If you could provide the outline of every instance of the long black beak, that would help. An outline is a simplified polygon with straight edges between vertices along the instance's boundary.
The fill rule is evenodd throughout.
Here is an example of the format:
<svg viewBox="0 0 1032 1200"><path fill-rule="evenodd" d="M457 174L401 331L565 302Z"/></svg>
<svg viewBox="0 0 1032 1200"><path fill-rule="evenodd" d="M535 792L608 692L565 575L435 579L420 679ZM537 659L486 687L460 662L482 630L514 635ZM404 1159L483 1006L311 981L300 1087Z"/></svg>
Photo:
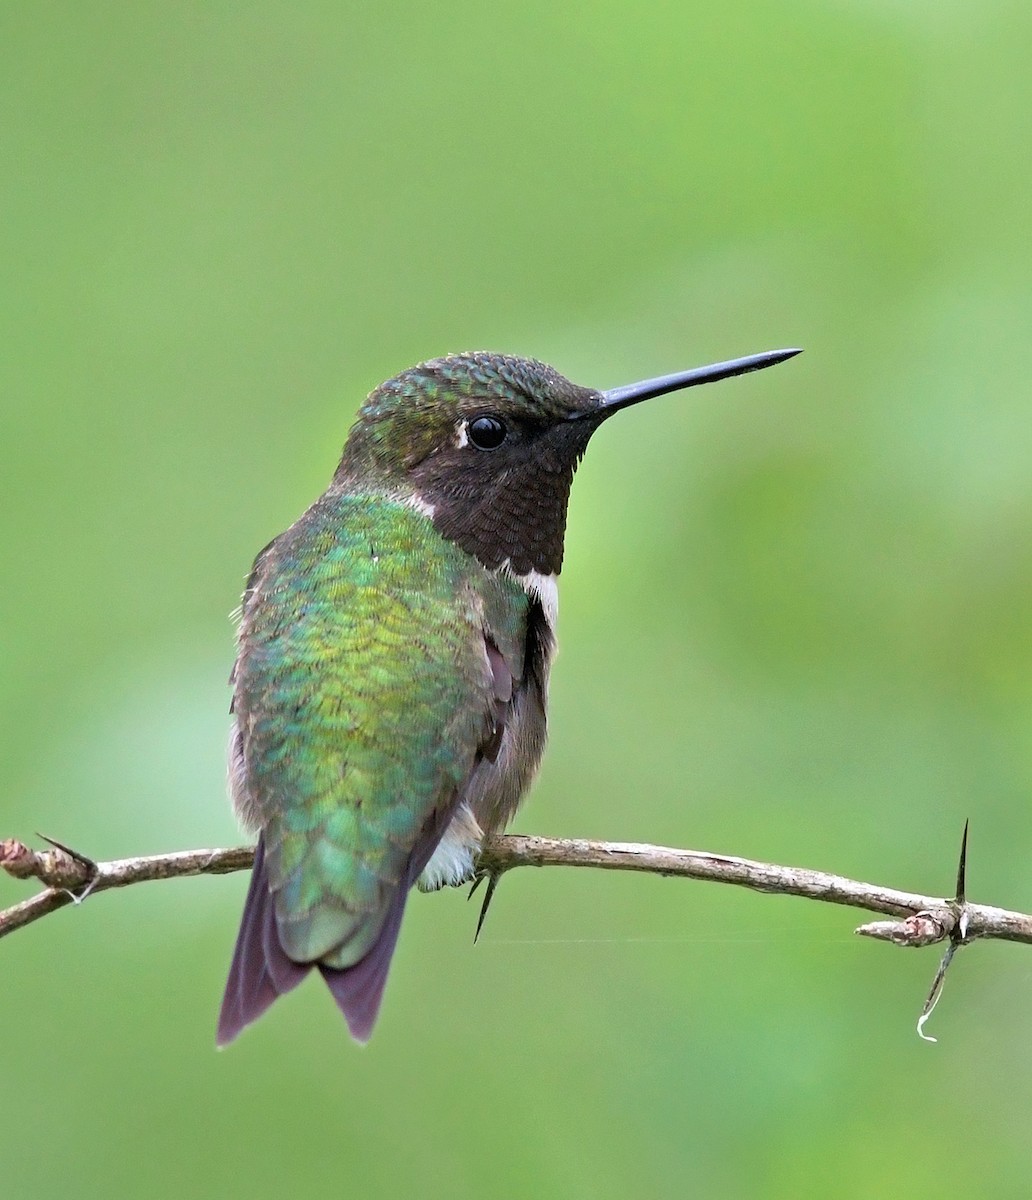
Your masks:
<svg viewBox="0 0 1032 1200"><path fill-rule="evenodd" d="M666 375L602 392L602 402L595 408L578 412L573 419L585 417L605 417L621 409L670 392L743 374L773 366L801 353L801 349L794 348L766 352Z"/></svg>

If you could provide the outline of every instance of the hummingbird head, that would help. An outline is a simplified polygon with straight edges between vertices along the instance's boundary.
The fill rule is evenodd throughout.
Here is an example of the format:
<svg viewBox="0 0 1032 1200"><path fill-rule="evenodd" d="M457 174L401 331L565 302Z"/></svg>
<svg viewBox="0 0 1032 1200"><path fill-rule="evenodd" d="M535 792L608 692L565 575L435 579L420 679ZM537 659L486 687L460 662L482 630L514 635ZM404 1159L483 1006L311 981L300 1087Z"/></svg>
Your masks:
<svg viewBox="0 0 1032 1200"><path fill-rule="evenodd" d="M357 415L333 483L340 488L375 486L416 504L430 516L439 531L492 569L507 565L514 574L557 574L561 567L568 500L574 472L595 429L614 412L663 393L775 364L799 352L791 350L758 355L603 392L578 386L539 361L478 351L438 358L407 370L373 390Z"/></svg>

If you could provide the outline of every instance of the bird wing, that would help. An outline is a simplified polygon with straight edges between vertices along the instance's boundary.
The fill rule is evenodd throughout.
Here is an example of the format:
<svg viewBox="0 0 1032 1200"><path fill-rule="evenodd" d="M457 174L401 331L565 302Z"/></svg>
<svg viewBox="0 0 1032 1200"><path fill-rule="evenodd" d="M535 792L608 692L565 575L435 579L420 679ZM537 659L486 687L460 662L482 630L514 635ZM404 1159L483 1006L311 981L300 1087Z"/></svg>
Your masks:
<svg viewBox="0 0 1032 1200"><path fill-rule="evenodd" d="M264 873L282 948L289 960L346 969L366 957L389 921L399 922L403 897L438 842L477 763L497 745L506 702L521 674L528 601L519 586L480 569L471 558L438 535L427 518L406 506L373 497L326 497L260 555L245 597L239 655L234 674L234 709L238 723L236 781L239 808L261 831Z"/></svg>

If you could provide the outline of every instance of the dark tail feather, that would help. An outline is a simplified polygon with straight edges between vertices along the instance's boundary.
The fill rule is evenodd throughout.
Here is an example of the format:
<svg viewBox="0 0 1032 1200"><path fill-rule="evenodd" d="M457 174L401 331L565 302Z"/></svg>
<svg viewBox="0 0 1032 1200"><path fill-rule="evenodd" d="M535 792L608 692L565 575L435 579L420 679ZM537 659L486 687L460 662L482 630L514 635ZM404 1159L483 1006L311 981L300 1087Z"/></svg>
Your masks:
<svg viewBox="0 0 1032 1200"><path fill-rule="evenodd" d="M319 968L338 1006L346 1019L351 1035L356 1041L364 1043L369 1040L377 1018L410 887L402 885L395 890L382 927L374 944L361 960L352 966L341 969L319 964Z"/></svg>
<svg viewBox="0 0 1032 1200"><path fill-rule="evenodd" d="M229 1043L248 1025L257 1019L277 998L298 985L311 968L311 964L297 964L287 957L280 942L265 870L263 841L259 838L251 880L218 1022L217 1045L221 1047Z"/></svg>
<svg viewBox="0 0 1032 1200"><path fill-rule="evenodd" d="M409 891L430 859L459 801L455 796L454 803L435 812L427 824L411 854L405 875L397 886L389 903L383 924L374 944L361 960L348 968L335 968L318 963L320 971L346 1020L352 1037L363 1044L369 1040L376 1022Z"/></svg>

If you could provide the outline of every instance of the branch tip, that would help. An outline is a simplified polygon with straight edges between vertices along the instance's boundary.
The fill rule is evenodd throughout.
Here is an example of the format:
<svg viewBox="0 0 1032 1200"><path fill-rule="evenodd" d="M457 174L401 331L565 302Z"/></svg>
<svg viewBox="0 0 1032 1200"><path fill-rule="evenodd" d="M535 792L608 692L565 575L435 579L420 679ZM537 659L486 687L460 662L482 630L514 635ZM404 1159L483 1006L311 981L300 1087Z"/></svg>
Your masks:
<svg viewBox="0 0 1032 1200"><path fill-rule="evenodd" d="M878 940L888 941L897 946L918 948L942 942L951 934L953 922L950 914L941 914L925 910L899 921L877 921L862 925L854 931L859 935Z"/></svg>
<svg viewBox="0 0 1032 1200"><path fill-rule="evenodd" d="M34 877L37 872L36 853L18 839L10 838L0 841L0 867L14 878L23 879Z"/></svg>

